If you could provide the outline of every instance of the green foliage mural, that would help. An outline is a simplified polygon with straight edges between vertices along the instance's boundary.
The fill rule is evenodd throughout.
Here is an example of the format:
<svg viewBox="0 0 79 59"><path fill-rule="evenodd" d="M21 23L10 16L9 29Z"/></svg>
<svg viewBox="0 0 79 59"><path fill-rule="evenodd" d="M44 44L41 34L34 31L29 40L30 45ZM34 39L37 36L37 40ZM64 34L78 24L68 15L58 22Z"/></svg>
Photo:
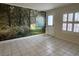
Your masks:
<svg viewBox="0 0 79 59"><path fill-rule="evenodd" d="M33 33L33 32L30 28L32 23L35 23L36 21L36 17L39 15L43 17L44 17L44 21L45 19L45 12L42 12L30 9L26 8L25 8L14 6L9 5L5 4L0 4L0 40L5 40L15 38L26 36L34 34ZM43 29L41 29L42 32L40 33L44 33L45 31L44 32L45 28L45 24Z"/></svg>

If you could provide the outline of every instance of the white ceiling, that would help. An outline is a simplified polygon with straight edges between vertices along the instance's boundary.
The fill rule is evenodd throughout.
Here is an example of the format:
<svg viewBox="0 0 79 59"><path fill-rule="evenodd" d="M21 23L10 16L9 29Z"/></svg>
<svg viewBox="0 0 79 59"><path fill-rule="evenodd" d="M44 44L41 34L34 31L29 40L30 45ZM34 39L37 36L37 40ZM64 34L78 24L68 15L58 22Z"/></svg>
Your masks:
<svg viewBox="0 0 79 59"><path fill-rule="evenodd" d="M18 6L26 8L34 9L40 11L44 11L52 9L63 6L68 5L68 3L9 3L7 4Z"/></svg>

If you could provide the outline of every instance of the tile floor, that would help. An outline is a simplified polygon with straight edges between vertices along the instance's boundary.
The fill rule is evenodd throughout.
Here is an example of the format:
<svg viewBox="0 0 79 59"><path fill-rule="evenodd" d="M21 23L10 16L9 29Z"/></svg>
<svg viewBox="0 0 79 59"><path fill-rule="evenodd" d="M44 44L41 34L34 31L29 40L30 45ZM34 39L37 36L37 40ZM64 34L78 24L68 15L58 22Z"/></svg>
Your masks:
<svg viewBox="0 0 79 59"><path fill-rule="evenodd" d="M0 56L79 56L79 45L72 43L70 43L70 42L59 39L54 38L50 36L43 34L38 35L32 36L20 38L12 40L2 41L0 43Z"/></svg>

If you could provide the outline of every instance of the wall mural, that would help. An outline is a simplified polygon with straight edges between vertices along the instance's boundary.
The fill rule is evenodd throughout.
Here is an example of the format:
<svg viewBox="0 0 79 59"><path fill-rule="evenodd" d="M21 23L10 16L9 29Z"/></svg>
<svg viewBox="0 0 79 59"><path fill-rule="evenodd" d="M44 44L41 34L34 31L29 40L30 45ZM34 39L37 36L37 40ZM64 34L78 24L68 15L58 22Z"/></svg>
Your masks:
<svg viewBox="0 0 79 59"><path fill-rule="evenodd" d="M45 18L45 12L42 11L42 12L39 11L26 8L25 8L14 6L9 5L5 4L0 4L0 41L5 40L6 40L10 39L15 38L26 36L38 34L46 32L45 31L45 23L46 25ZM42 24L41 22L42 20Z"/></svg>

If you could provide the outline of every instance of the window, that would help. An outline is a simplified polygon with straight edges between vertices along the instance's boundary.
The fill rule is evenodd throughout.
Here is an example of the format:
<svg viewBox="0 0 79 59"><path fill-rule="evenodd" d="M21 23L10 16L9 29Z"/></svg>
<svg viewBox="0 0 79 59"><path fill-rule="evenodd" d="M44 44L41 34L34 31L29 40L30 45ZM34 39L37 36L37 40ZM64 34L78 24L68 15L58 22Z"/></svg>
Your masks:
<svg viewBox="0 0 79 59"><path fill-rule="evenodd" d="M79 32L79 12L76 12L75 14L74 25L74 32Z"/></svg>
<svg viewBox="0 0 79 59"><path fill-rule="evenodd" d="M48 17L48 25L51 26L53 25L53 17L54 16L50 15Z"/></svg>
<svg viewBox="0 0 79 59"><path fill-rule="evenodd" d="M72 27L73 17L73 13L68 13L70 14L65 13L67 14L63 14L63 25L62 30L65 31L72 31Z"/></svg>
<svg viewBox="0 0 79 59"><path fill-rule="evenodd" d="M66 28L67 24L65 23L63 23L63 28L61 29L66 30Z"/></svg>
<svg viewBox="0 0 79 59"><path fill-rule="evenodd" d="M65 31L66 31L79 32L79 12L74 12L76 13L69 13L63 14L63 19L62 30Z"/></svg>
<svg viewBox="0 0 79 59"><path fill-rule="evenodd" d="M68 16L68 21L71 21L72 23L73 19L73 13L69 13Z"/></svg>
<svg viewBox="0 0 79 59"><path fill-rule="evenodd" d="M76 12L75 15L75 21L79 21L79 12Z"/></svg>
<svg viewBox="0 0 79 59"><path fill-rule="evenodd" d="M68 23L68 28L67 29L68 31L72 31L72 23Z"/></svg>
<svg viewBox="0 0 79 59"><path fill-rule="evenodd" d="M74 32L79 32L79 24L74 24Z"/></svg>
<svg viewBox="0 0 79 59"><path fill-rule="evenodd" d="M66 22L67 20L67 14L64 14L63 17L63 22Z"/></svg>

